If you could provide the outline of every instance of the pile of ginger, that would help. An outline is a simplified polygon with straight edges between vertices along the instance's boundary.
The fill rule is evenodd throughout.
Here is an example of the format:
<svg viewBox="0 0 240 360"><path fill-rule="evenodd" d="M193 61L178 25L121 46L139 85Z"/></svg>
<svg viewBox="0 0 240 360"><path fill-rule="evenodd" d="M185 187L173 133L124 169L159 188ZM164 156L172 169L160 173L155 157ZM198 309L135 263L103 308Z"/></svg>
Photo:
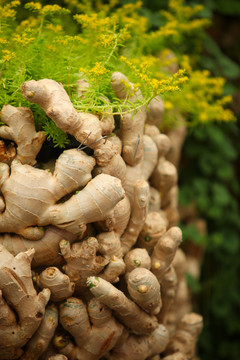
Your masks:
<svg viewBox="0 0 240 360"><path fill-rule="evenodd" d="M175 166L166 159L172 146L170 139L158 129L163 116L164 106L160 98L153 99L147 108L143 107L134 112L122 112L119 128L115 128L115 117L106 113L100 116L76 111L62 85L49 78L38 81L27 81L22 86L22 93L25 99L40 106L59 128L79 141L79 147L63 151L54 164L36 164L36 158L46 138L43 132L35 130L33 114L29 108L5 105L1 111L0 137L1 141L0 168L0 360L20 359L25 360L95 360L99 359L118 360L184 360L193 358L197 340L202 328L202 316L192 312L185 278L186 268L186 258L179 246L182 240L182 234L179 227L177 172ZM112 74L111 85L119 100L133 102L142 95L123 74L116 72ZM83 81L78 81L79 102L88 84Z"/></svg>

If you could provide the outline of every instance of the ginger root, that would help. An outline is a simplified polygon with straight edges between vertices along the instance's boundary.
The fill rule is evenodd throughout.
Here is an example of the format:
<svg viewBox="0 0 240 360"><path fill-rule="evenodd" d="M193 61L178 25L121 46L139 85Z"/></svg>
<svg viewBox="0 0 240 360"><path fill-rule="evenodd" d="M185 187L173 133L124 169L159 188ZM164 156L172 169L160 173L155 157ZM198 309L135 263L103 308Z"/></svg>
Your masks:
<svg viewBox="0 0 240 360"><path fill-rule="evenodd" d="M45 351L54 335L56 328L58 324L58 309L53 305L49 305L46 309L44 317L38 329L34 335L27 344L24 354L20 360L37 360Z"/></svg>
<svg viewBox="0 0 240 360"><path fill-rule="evenodd" d="M123 253L122 249L119 235L115 232L112 231L107 233L102 233L97 236L99 247L99 251L109 262L109 263L103 273L99 274L102 278L112 283L119 282L119 276L125 272L125 264L122 258L123 257Z"/></svg>
<svg viewBox="0 0 240 360"><path fill-rule="evenodd" d="M135 303L126 297L123 292L122 292L116 288L110 283L103 279L96 277L89 277L87 280L87 284L92 294L104 304L114 311L116 317L128 327L134 331L139 334L148 334L157 328L158 323L155 317L149 315L138 307Z"/></svg>
<svg viewBox="0 0 240 360"><path fill-rule="evenodd" d="M125 255L124 259L126 266L126 272L125 277L133 270L136 268L145 268L149 270L151 269L151 259L146 249L140 248L135 248L131 250Z"/></svg>
<svg viewBox="0 0 240 360"><path fill-rule="evenodd" d="M172 354L176 352L181 352L185 354L188 359L192 359L194 355L196 344L198 337L202 330L203 324L203 320L201 315L194 313L189 313L184 316L178 324L176 332L172 338L166 350L167 354Z"/></svg>
<svg viewBox="0 0 240 360"><path fill-rule="evenodd" d="M131 212L130 204L129 200L127 196L123 196L125 197L120 201L117 204L109 215L105 220L97 222L95 225L99 231L107 232L108 230L109 232L113 231L120 236L122 235L126 228L129 221L130 216Z"/></svg>
<svg viewBox="0 0 240 360"><path fill-rule="evenodd" d="M39 288L46 288L50 289L51 293L51 295L50 299L53 301L58 302L63 300L71 296L72 296L73 293L75 289L75 283L70 281L69 277L65 274L62 273L58 268L54 267L49 267L42 271L41 274L36 276L36 282Z"/></svg>
<svg viewBox="0 0 240 360"><path fill-rule="evenodd" d="M167 324L168 317L169 313L169 309L170 309L175 299L177 287L177 278L176 273L172 264L164 274L161 283L161 291L162 307L160 312L157 317L159 322L165 325Z"/></svg>
<svg viewBox="0 0 240 360"><path fill-rule="evenodd" d="M45 307L50 297L50 289L44 289L38 295L32 283L31 263L34 253L33 249L18 254L15 257L6 250L4 246L0 245L0 321L1 325L0 332L0 359L3 360L17 359L22 353L21 349L33 335L38 328L44 316L45 311ZM17 318L14 312L14 310L17 314Z"/></svg>
<svg viewBox="0 0 240 360"><path fill-rule="evenodd" d="M178 247L182 240L182 233L179 227L172 227L160 238L155 246L151 257L152 261L152 271L154 275L158 278L159 283L161 283L162 278L164 274L168 269L174 257Z"/></svg>
<svg viewBox="0 0 240 360"><path fill-rule="evenodd" d="M132 115L131 113L127 114L123 114L121 117L121 138L123 146L123 151L122 155L125 162L131 166L135 166L137 164L142 160L143 154L143 141L144 125L146 118L146 114L143 107L138 110L136 114ZM115 72L112 74L111 83L112 87L117 97L122 100L128 100L132 102L136 101L136 99L142 96L139 90L137 92L134 90L134 86L124 75L119 72Z"/></svg>
<svg viewBox="0 0 240 360"><path fill-rule="evenodd" d="M0 127L0 137L10 140L14 141L17 145L17 154L16 159L20 161L22 164L26 164L33 165L36 163L36 156L40 150L42 145L46 138L45 132L36 132L34 122L32 111L28 108L22 107L16 108L10 105L4 105L1 111L1 121L5 123L6 125Z"/></svg>
<svg viewBox="0 0 240 360"><path fill-rule="evenodd" d="M130 272L127 278L127 283L128 291L132 299L142 308L147 312L154 315L158 314L161 308L162 304L160 290L160 286L158 280L151 271L144 268L136 268Z"/></svg>
<svg viewBox="0 0 240 360"><path fill-rule="evenodd" d="M148 358L164 351L169 341L169 337L167 329L163 325L159 324L157 328L149 335L143 335L139 336L131 334L126 340L118 344L113 350L110 356L109 355L109 360L144 360Z"/></svg>
<svg viewBox="0 0 240 360"><path fill-rule="evenodd" d="M86 224L105 219L107 215L124 196L124 192L118 179L108 175L102 174L96 177L91 182L91 172L95 162L92 157L76 150L66 150L59 158L56 164L55 170L53 175L46 170L42 170L30 167L29 165L24 165L14 160L11 166L11 175L4 166L1 189L6 205L5 210L0 216L0 232L14 232L31 240L39 240L44 234L41 228L35 227L51 224L70 231L77 234L82 233L86 230ZM85 185L87 186L62 204L56 204L62 197Z"/></svg>
<svg viewBox="0 0 240 360"><path fill-rule="evenodd" d="M64 196L81 187L85 186L91 179L91 172L94 166L95 162L92 158L83 153L76 150L68 150L63 152L56 163L55 170L53 175L46 170L37 169L27 165L23 165L14 159L11 166L11 175L8 168L4 167L4 178L1 186L1 190L5 201L5 211L0 216L0 232L14 232L31 240L39 239L43 236L44 232L33 225L43 226L55 222L50 220L55 215L51 213L51 207ZM0 164L1 167L6 164Z"/></svg>
<svg viewBox="0 0 240 360"><path fill-rule="evenodd" d="M18 235L14 235L7 233L0 236L0 244L4 245L7 250L14 256L21 252L27 251L28 249L33 248L35 251L32 261L32 266L35 267L44 265L47 266L59 265L63 263L63 258L59 252L59 243L63 238L71 243L77 240L78 236L59 228L52 226L46 226L43 237L37 241L32 240L28 240Z"/></svg>
<svg viewBox="0 0 240 360"><path fill-rule="evenodd" d="M163 217L161 213L157 212L149 212L146 218L142 231L141 231L138 239L137 244L140 247L146 248L150 253L153 248L158 241L164 234L166 232L167 226L167 222L165 218Z"/></svg>
<svg viewBox="0 0 240 360"><path fill-rule="evenodd" d="M78 348L78 352L82 355L85 360L96 360L103 356L114 347L117 341L122 334L123 326L116 321L112 315L111 310L99 302L99 300L94 298L89 301L87 309L82 300L75 298L68 298L60 307L60 321L64 329L68 331L74 338ZM69 356L68 349L64 347L59 350L62 354Z"/></svg>
<svg viewBox="0 0 240 360"><path fill-rule="evenodd" d="M63 240L60 242L60 246L61 252L67 264L64 266L64 270L71 280L75 283L76 289L78 292L83 290L87 288L86 281L89 276L90 276L99 274L110 261L101 256L97 256L96 254L99 249L99 245L97 239L92 237L84 241L78 243L74 243L71 248L69 241Z"/></svg>
<svg viewBox="0 0 240 360"><path fill-rule="evenodd" d="M149 198L149 186L147 182L143 180L137 180L134 187L134 203L128 225L124 233L121 237L121 241L123 252L125 255L136 242L139 234L145 221L147 214Z"/></svg>
<svg viewBox="0 0 240 360"><path fill-rule="evenodd" d="M147 116L147 123L151 125L154 125L158 127L161 123L163 119L164 111L164 103L160 96L158 96L153 99L152 99L148 105Z"/></svg>

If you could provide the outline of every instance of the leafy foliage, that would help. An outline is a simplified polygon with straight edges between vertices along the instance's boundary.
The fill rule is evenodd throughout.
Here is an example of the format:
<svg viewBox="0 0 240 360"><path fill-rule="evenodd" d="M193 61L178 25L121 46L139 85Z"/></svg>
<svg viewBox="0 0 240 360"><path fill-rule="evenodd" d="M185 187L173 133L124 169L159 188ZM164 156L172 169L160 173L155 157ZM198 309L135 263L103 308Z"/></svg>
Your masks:
<svg viewBox="0 0 240 360"><path fill-rule="evenodd" d="M68 137L55 127L52 122L39 108L26 102L21 95L21 83L31 79L51 78L63 84L77 110L87 112L120 114L124 111L133 112L143 105L147 105L157 94L165 97L167 110L177 105L181 112L190 114L188 123L209 122L214 120L227 121L235 120L233 114L223 106L231 99L222 98L223 80L219 78L211 79L209 73L193 70L192 60L183 56L184 46L186 40L198 46L202 34L201 30L209 21L198 16L201 6L186 7L181 0L169 0L169 9L160 13L161 23L159 28L149 32L151 25L146 17L141 14L141 2L121 5L116 1L80 1L66 0L67 8L63 4L59 5L42 2L28 2L23 8L19 1L13 1L1 6L0 49L2 56L0 63L1 76L0 83L0 107L7 103L16 106L28 106L34 110L37 128L43 128L47 134L48 138L52 138L56 146L64 147L69 141ZM111 73L115 71L122 71L135 85L135 90L141 89L143 97L133 104L129 101L123 103L116 98L110 86ZM85 79L89 84L82 98L78 98L75 84L78 79ZM169 59L169 45L176 51L176 56ZM177 120L166 116L166 122L173 125ZM170 68L177 62L183 67L179 70ZM204 115L201 111L204 103ZM109 104L104 98L110 99Z"/></svg>

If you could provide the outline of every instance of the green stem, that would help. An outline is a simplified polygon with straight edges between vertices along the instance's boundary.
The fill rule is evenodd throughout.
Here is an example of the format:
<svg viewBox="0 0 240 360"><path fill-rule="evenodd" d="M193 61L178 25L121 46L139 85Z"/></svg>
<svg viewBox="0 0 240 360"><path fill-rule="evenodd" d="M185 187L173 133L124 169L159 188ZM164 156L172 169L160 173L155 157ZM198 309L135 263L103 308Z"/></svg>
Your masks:
<svg viewBox="0 0 240 360"><path fill-rule="evenodd" d="M39 29L38 38L39 39L42 33L43 26L45 18L45 16L42 16Z"/></svg>
<svg viewBox="0 0 240 360"><path fill-rule="evenodd" d="M118 37L116 34L115 39L114 45L108 57L104 63L103 66L107 66L106 65L110 60L116 50L118 43Z"/></svg>

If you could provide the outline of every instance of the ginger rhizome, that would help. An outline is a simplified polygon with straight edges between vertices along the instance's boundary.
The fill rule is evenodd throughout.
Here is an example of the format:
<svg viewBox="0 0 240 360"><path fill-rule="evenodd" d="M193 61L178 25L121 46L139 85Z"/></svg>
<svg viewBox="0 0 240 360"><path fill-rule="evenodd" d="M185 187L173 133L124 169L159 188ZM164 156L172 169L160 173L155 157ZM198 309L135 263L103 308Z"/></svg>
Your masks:
<svg viewBox="0 0 240 360"><path fill-rule="evenodd" d="M14 141L16 143L17 147L16 159L20 161L22 164L26 164L33 165L36 163L36 156L40 150L42 145L46 138L44 132L36 132L35 128L33 115L32 111L28 108L20 107L21 108L16 108L10 105L5 105L1 111L1 121L7 125L0 126L0 137L5 139Z"/></svg>
<svg viewBox="0 0 240 360"><path fill-rule="evenodd" d="M133 300L142 308L147 312L154 315L158 314L160 310L162 305L161 301L160 286L158 280L151 271L144 268L136 268L129 273L127 281L128 289L130 295Z"/></svg>
<svg viewBox="0 0 240 360"><path fill-rule="evenodd" d="M51 291L51 295L50 299L55 302L61 301L69 297L74 293L75 287L75 283L70 281L70 279L67 275L62 273L58 268L54 267L48 267L38 275L36 277L36 282L39 288L47 288Z"/></svg>
<svg viewBox="0 0 240 360"><path fill-rule="evenodd" d="M40 131L36 132L33 120L34 114L26 107L20 109L6 104L2 110L2 121L6 124L0 127L0 136L14 143L14 151L3 156L0 166L0 306L2 330L0 338L0 360L66 359L71 360L98 360L105 358L112 360L134 360L157 359L164 354L177 359L192 356L201 327L198 315L188 315L190 310L185 275L184 258L179 247L182 240L181 230L176 226L178 221L178 193L176 168L166 158L171 146L169 138L158 130L163 114L163 101L159 98L153 99L148 107L140 106L133 114L127 105L119 119L119 129L115 130L115 119L111 112L111 104L105 96L102 100L109 105L109 111L97 114L78 112L71 102L68 94L62 85L51 79L29 80L22 85L23 96L32 103L38 104L63 132L75 138L75 147L63 151L57 159L46 163L42 161L35 166L35 159L46 136ZM122 74L116 71L111 78L111 87L120 101L139 104L144 101L139 89ZM79 102L83 101L90 86L85 79L80 79L77 86ZM7 145L3 144L3 149L7 152Z"/></svg>
<svg viewBox="0 0 240 360"><path fill-rule="evenodd" d="M143 107L137 111L137 113L132 116L132 113L126 114L121 115L121 137L123 144L123 158L127 164L133 166L137 164L142 160L143 154L143 139L144 125L146 118L146 114ZM138 98L142 97L141 92L134 89L134 85L130 83L126 76L118 72L114 72L111 79L111 84L114 91L117 97L122 100L127 100L133 102Z"/></svg>
<svg viewBox="0 0 240 360"><path fill-rule="evenodd" d="M87 223L103 220L119 201L123 198L124 192L121 186L120 180L109 175L103 174L99 175L90 181L91 177L91 171L94 165L94 160L82 152L75 150L67 150L59 158L56 164L54 175L45 170L33 168L28 165L24 165L14 160L11 166L11 175L6 164L0 164L2 172L0 176L0 181L2 181L1 190L5 200L5 208L0 217L0 232L14 232L31 240L40 239L45 233L38 227L51 224L70 231L77 234L85 231ZM87 186L65 202L60 204L56 204L62 197L86 185ZM36 190L41 187L41 192ZM18 206L20 197L22 200Z"/></svg>
<svg viewBox="0 0 240 360"><path fill-rule="evenodd" d="M131 333L124 342L117 344L110 356L110 360L121 360L125 359L129 360L133 359L134 360L143 360L151 357L164 351L168 343L169 339L169 335L167 330L164 326L160 324L150 335L144 335L138 336Z"/></svg>
<svg viewBox="0 0 240 360"><path fill-rule="evenodd" d="M7 251L4 246L0 245L0 306L1 321L0 340L0 358L1 360L18 358L23 352L21 348L28 342L38 328L44 316L45 311L45 307L50 297L50 290L45 288L38 295L34 288L32 280L31 267L31 262L35 251L32 249L14 256Z"/></svg>
<svg viewBox="0 0 240 360"><path fill-rule="evenodd" d="M155 317L149 315L138 307L134 302L126 297L123 292L114 287L113 285L105 280L98 277L88 277L87 282L88 286L92 294L104 304L113 310L117 318L121 320L125 325L136 332L140 334L147 334L152 332L156 328L158 324Z"/></svg>
<svg viewBox="0 0 240 360"><path fill-rule="evenodd" d="M84 304L79 298L68 298L60 307L60 321L64 329L66 330L74 337L77 347L76 352L81 354L81 359L91 360L98 359L104 355L115 346L117 341L122 334L123 326L115 320L110 309L106 306L100 303L100 301L94 298L90 300L87 307ZM69 350L69 346L61 348L60 352L67 356L71 359L74 358Z"/></svg>
<svg viewBox="0 0 240 360"><path fill-rule="evenodd" d="M43 319L38 329L34 335L28 343L24 354L21 360L38 360L40 356L44 353L48 346L55 333L58 323L58 309L53 305L49 305L46 309Z"/></svg>

